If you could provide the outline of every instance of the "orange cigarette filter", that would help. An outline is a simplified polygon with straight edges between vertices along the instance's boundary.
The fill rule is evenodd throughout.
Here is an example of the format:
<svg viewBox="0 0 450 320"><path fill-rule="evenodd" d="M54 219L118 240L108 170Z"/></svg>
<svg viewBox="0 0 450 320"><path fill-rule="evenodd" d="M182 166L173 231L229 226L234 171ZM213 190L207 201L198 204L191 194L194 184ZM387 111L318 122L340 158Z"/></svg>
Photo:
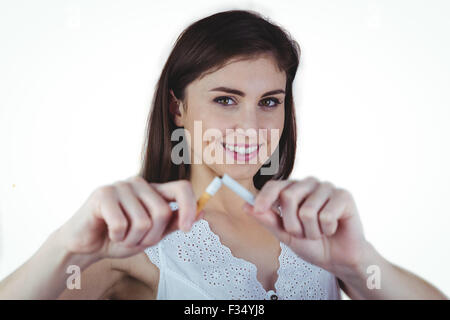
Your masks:
<svg viewBox="0 0 450 320"><path fill-rule="evenodd" d="M215 177L202 194L197 201L197 205L196 216L198 216L200 211L204 208L206 204L216 193L219 190L222 185L222 179L218 177ZM169 204L173 212L179 209L177 202L170 202Z"/></svg>

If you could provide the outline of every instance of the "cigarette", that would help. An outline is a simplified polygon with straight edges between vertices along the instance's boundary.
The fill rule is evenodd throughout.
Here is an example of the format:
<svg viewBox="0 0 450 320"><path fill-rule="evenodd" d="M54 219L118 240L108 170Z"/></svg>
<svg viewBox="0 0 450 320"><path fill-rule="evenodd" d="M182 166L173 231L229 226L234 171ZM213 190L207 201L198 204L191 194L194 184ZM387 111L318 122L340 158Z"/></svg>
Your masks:
<svg viewBox="0 0 450 320"><path fill-rule="evenodd" d="M197 201L197 206L196 215L197 217L199 213L204 207L211 197L215 195L222 185L222 181L219 177L215 177L202 194ZM170 206L172 211L175 211L179 209L178 203L176 202L169 202L169 206Z"/></svg>
<svg viewBox="0 0 450 320"><path fill-rule="evenodd" d="M228 187L244 200L254 206L254 202L255 196L245 188L236 181L226 174L222 177L222 183Z"/></svg>
<svg viewBox="0 0 450 320"><path fill-rule="evenodd" d="M248 203L254 206L255 196L243 186L226 174L222 177L222 183L228 187ZM272 210L279 215L282 216L281 207L278 203L272 204L272 205L270 209Z"/></svg>

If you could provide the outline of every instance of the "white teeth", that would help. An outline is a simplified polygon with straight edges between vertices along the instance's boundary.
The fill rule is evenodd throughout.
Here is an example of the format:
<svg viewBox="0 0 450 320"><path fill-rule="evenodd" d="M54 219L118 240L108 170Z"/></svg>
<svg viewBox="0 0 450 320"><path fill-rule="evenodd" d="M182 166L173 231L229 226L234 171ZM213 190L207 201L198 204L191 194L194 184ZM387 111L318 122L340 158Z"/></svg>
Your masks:
<svg viewBox="0 0 450 320"><path fill-rule="evenodd" d="M234 146L231 146L227 144L226 147L227 149L233 152L234 152Z"/></svg>
<svg viewBox="0 0 450 320"><path fill-rule="evenodd" d="M236 152L240 154L248 154L254 152L256 149L257 151L257 146L249 147L250 148L240 147L236 147L233 145L229 145L227 144L225 145L226 149L227 149L233 152Z"/></svg>

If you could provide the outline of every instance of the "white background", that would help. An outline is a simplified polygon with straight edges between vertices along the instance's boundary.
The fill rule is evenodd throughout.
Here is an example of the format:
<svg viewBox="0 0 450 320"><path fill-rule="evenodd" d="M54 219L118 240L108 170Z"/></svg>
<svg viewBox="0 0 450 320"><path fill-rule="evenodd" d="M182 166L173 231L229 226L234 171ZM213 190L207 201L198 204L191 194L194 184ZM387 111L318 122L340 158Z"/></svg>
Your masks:
<svg viewBox="0 0 450 320"><path fill-rule="evenodd" d="M237 8L256 10L287 29L300 44L302 51L301 62L295 83L299 135L297 161L292 179L312 175L349 190L355 198L368 239L386 259L419 275L449 295L450 291L450 201L450 92L450 6L448 1L271 1L167 1L11 1L0 1L0 279L4 278L28 259L41 245L50 233L66 221L82 204L95 187L132 176L138 172L146 119L156 82L176 38L191 23L215 12Z"/></svg>

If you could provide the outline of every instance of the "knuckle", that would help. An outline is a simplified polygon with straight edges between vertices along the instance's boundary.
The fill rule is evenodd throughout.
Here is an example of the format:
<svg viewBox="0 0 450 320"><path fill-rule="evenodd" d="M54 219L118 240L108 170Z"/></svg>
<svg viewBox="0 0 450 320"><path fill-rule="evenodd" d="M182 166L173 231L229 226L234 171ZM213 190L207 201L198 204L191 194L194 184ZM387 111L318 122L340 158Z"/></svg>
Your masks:
<svg viewBox="0 0 450 320"><path fill-rule="evenodd" d="M111 197L115 194L115 189L113 186L109 185L105 185L97 188L94 193L97 197L103 200L103 199L107 199Z"/></svg>
<svg viewBox="0 0 450 320"><path fill-rule="evenodd" d="M339 198L347 199L351 198L351 196L350 192L345 189L341 188L337 188L335 191L336 196L341 197Z"/></svg>
<svg viewBox="0 0 450 320"><path fill-rule="evenodd" d="M310 221L314 220L316 215L315 212L314 208L311 207L307 205L305 208L305 206L300 209L299 214L300 219L304 221Z"/></svg>
<svg viewBox="0 0 450 320"><path fill-rule="evenodd" d="M279 198L283 201L288 201L295 198L296 193L293 189L289 188L288 188L280 192Z"/></svg>
<svg viewBox="0 0 450 320"><path fill-rule="evenodd" d="M109 227L110 231L114 234L119 234L123 233L126 229L127 227L127 223L123 221L119 220L115 220Z"/></svg>
<svg viewBox="0 0 450 320"><path fill-rule="evenodd" d="M150 190L155 191L157 190L157 186L159 185L158 183L148 182L147 183Z"/></svg>
<svg viewBox="0 0 450 320"><path fill-rule="evenodd" d="M123 180L121 180L113 183L113 187L116 189L119 194L125 190L126 190L130 187L129 183Z"/></svg>
<svg viewBox="0 0 450 320"><path fill-rule="evenodd" d="M311 235L311 239L313 240L317 240L321 238L322 237L318 232L317 234L315 233Z"/></svg>
<svg viewBox="0 0 450 320"><path fill-rule="evenodd" d="M333 219L334 220L332 215L331 212L327 211L325 211L321 213L319 217L320 222L325 225L331 225L333 223Z"/></svg>
<svg viewBox="0 0 450 320"><path fill-rule="evenodd" d="M118 181L113 184L119 189L128 189L130 186L128 182L126 181L120 180L122 181Z"/></svg>
<svg viewBox="0 0 450 320"><path fill-rule="evenodd" d="M324 188L327 189L334 189L334 184L329 181L324 181L321 183Z"/></svg>
<svg viewBox="0 0 450 320"><path fill-rule="evenodd" d="M155 216L156 216L165 220L169 218L172 212L169 206L168 205L160 204L155 209Z"/></svg>
<svg viewBox="0 0 450 320"><path fill-rule="evenodd" d="M146 231L150 228L151 224L150 220L149 219L145 219L141 218L142 219L138 219L135 223L135 230L139 231L140 232Z"/></svg>
<svg viewBox="0 0 450 320"><path fill-rule="evenodd" d="M307 194L309 190L308 186L303 183L299 183L295 185L295 189L297 194L302 195L303 195Z"/></svg>
<svg viewBox="0 0 450 320"><path fill-rule="evenodd" d="M128 181L132 183L141 182L145 180L140 176L137 175L129 177L126 181Z"/></svg>
<svg viewBox="0 0 450 320"><path fill-rule="evenodd" d="M319 182L318 178L317 178L313 176L307 176L304 180L304 181L311 182Z"/></svg>
<svg viewBox="0 0 450 320"><path fill-rule="evenodd" d="M285 224L285 228L286 232L290 233L291 234L298 234L302 231L301 230L300 228L295 226L296 225L291 224L287 223L289 224Z"/></svg>

